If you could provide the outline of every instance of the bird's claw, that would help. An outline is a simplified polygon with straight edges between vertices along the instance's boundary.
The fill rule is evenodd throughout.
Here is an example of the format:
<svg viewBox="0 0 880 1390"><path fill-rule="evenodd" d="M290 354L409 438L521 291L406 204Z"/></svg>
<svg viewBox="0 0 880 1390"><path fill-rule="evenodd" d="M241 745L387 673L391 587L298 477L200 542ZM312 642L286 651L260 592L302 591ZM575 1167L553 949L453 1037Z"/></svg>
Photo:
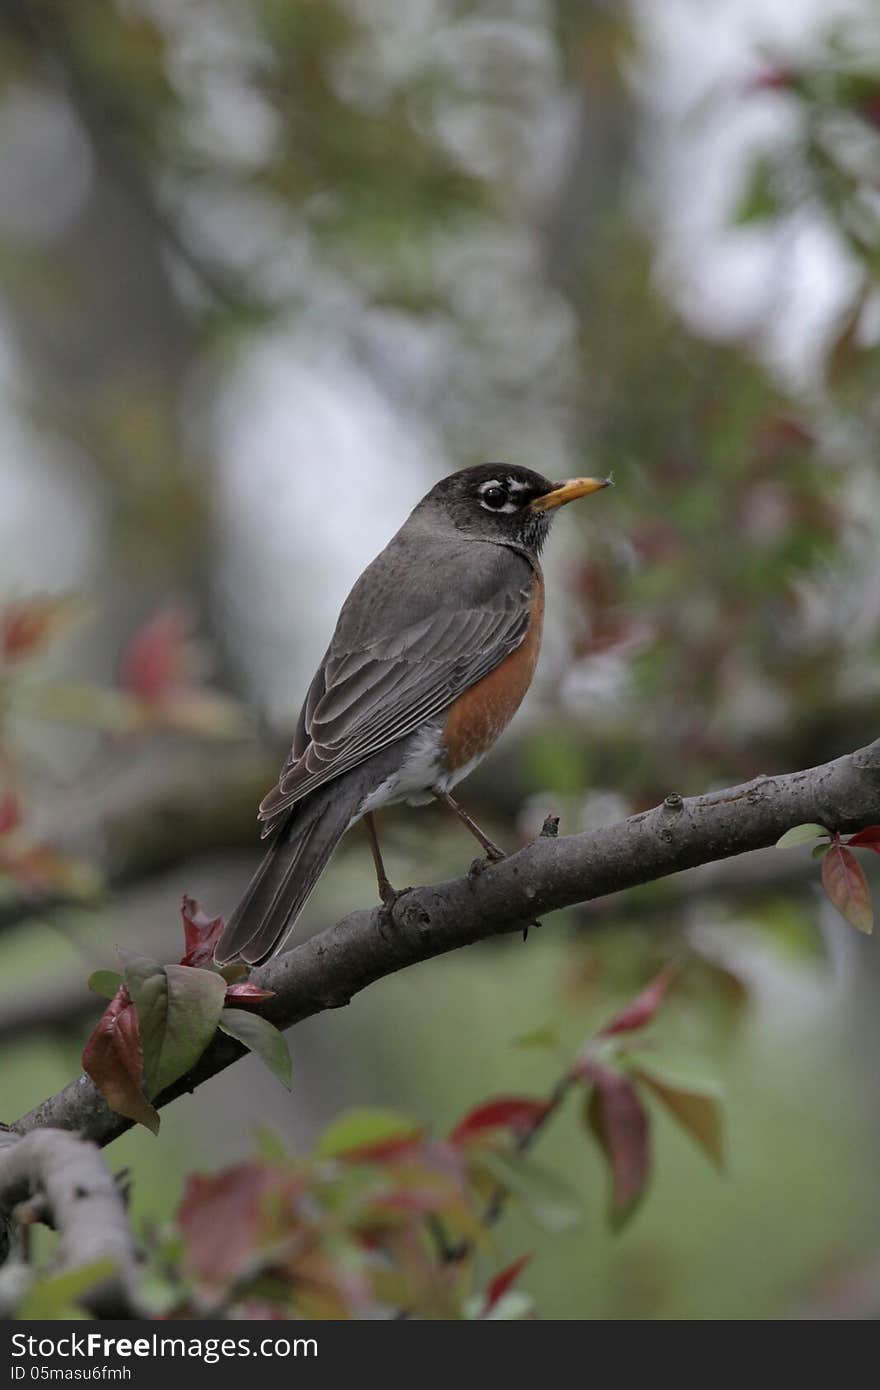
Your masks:
<svg viewBox="0 0 880 1390"><path fill-rule="evenodd" d="M399 890L395 889L388 883L383 888L381 896L380 917L380 922L390 926L394 925L393 911L398 901L413 890L412 886Z"/></svg>
<svg viewBox="0 0 880 1390"><path fill-rule="evenodd" d="M467 872L467 877L469 882L474 883L491 865L492 861L487 858L476 858L471 863Z"/></svg>
<svg viewBox="0 0 880 1390"><path fill-rule="evenodd" d="M472 861L468 870L467 877L472 882L494 864L500 862L509 857L497 847L493 847L493 851L488 850L485 856Z"/></svg>

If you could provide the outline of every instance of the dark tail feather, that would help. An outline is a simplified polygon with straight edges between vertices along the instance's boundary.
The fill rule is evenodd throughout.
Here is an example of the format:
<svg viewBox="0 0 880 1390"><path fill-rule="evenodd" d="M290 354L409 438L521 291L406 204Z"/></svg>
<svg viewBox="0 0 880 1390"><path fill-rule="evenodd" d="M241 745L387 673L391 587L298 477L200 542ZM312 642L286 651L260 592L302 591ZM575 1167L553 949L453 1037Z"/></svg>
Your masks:
<svg viewBox="0 0 880 1390"><path fill-rule="evenodd" d="M351 818L350 808L340 808L338 798L332 803L325 801L316 808L306 803L295 809L279 833L225 927L215 952L215 961L221 965L240 959L251 965L260 964L280 948L304 907Z"/></svg>

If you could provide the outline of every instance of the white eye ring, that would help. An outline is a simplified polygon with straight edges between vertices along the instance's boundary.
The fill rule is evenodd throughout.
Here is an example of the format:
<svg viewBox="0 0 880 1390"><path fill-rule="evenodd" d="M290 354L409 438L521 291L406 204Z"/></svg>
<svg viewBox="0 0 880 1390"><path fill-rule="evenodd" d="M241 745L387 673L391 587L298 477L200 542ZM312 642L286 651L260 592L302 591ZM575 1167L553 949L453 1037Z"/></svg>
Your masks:
<svg viewBox="0 0 880 1390"><path fill-rule="evenodd" d="M506 486L499 480L489 480L480 486L479 491L482 507L493 514L514 513L517 509L517 505L510 500ZM488 500L488 496L493 490L502 494L505 499L500 505L495 505Z"/></svg>
<svg viewBox="0 0 880 1390"><path fill-rule="evenodd" d="M493 516L500 516L504 513L520 512L519 506L510 499L510 484L500 481L500 478L489 478L488 482L480 482L480 505L485 512L491 512ZM505 499L498 507L488 500L488 494L493 491L499 492Z"/></svg>

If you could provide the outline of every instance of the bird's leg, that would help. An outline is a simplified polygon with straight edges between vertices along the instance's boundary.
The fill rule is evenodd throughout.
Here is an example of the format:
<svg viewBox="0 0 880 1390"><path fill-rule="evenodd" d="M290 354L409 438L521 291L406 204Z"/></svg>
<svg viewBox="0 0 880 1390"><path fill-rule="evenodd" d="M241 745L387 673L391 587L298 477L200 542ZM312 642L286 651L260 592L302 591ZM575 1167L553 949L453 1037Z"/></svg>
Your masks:
<svg viewBox="0 0 880 1390"><path fill-rule="evenodd" d="M363 818L369 840L376 873L378 890L381 902L386 909L390 911L400 894L394 889L389 880L386 873L377 835L373 813L368 811Z"/></svg>
<svg viewBox="0 0 880 1390"><path fill-rule="evenodd" d="M483 848L488 858L493 861L500 861L507 857L504 851L485 835L479 826L455 800L451 795L435 788L432 792L436 798L454 812Z"/></svg>
<svg viewBox="0 0 880 1390"><path fill-rule="evenodd" d="M497 862L507 857L504 851L488 838L477 824L449 794L434 788L433 795L456 814L481 845L491 861ZM530 926L541 927L541 922L535 919L523 926L523 941L527 940ZM485 867L481 861L475 861L469 874L470 878Z"/></svg>

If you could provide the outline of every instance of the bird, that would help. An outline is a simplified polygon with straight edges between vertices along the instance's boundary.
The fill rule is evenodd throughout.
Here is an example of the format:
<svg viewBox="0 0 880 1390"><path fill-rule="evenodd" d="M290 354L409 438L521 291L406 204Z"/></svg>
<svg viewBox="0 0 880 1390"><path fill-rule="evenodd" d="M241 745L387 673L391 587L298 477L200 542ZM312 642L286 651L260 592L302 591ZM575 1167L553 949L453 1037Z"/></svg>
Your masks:
<svg viewBox="0 0 880 1390"><path fill-rule="evenodd" d="M512 719L531 683L540 650L544 611L544 581L539 557L558 508L610 485L611 479L584 477L556 483L523 466L492 463L457 470L429 490L385 548L363 571L342 607L333 636L309 688L279 780L260 805L258 816L272 845L219 937L215 962L259 965L282 948L343 834L362 819L369 838L381 903L389 911L398 897L385 870L374 819L377 809L403 800L416 806L438 799L459 817L492 862L505 856L451 795L452 789L474 769Z"/></svg>

